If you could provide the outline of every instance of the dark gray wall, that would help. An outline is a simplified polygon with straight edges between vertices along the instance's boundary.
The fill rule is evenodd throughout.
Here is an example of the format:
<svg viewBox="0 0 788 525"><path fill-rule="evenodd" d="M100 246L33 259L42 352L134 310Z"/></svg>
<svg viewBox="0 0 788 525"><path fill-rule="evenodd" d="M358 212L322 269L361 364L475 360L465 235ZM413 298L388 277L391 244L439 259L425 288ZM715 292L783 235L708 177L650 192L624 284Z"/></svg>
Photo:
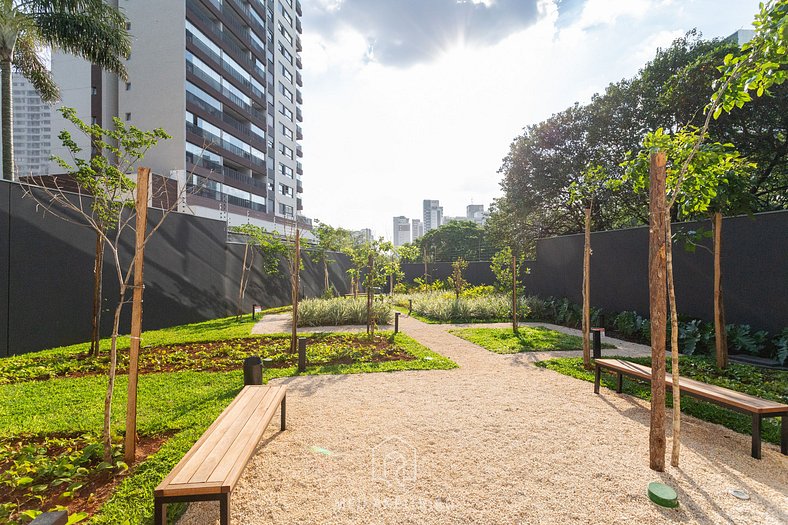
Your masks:
<svg viewBox="0 0 788 525"><path fill-rule="evenodd" d="M748 324L775 334L788 325L788 210L724 219L722 261L726 319L728 323ZM592 233L591 282L591 304L609 311L633 310L648 316L648 227L630 229ZM523 278L528 295L566 297L577 303L581 302L583 234L538 240L536 261L526 261L530 271ZM712 295L713 270L710 240L705 240L708 250L699 247L694 253L686 251L682 241L674 245L675 282L678 310L681 315L710 320L713 312ZM467 279L473 284L491 284L495 281L487 263L471 263ZM674 231L711 229L710 221L674 224ZM436 263L430 265L430 274L443 279L451 273L450 263ZM412 264L405 267L406 282L423 275L423 264Z"/></svg>
<svg viewBox="0 0 788 525"><path fill-rule="evenodd" d="M0 180L0 356L27 352L49 347L85 341L89 338L92 297L92 270L95 236L88 228L70 223L37 209L35 199L24 197L18 185ZM172 213L146 246L145 261L144 329L154 329L234 314L244 245L226 243L225 222ZM280 274L273 276L263 276L257 267L247 290L244 311L249 312L252 303L270 306L289 304L289 279L284 261L280 261ZM118 288L114 265L108 262L104 267L105 294L102 334L111 333L112 310L117 301ZM323 268L305 256L302 277L302 289L305 296L319 296L323 290ZM334 254L335 264L330 265L330 280L340 293L348 293L348 285L345 272L350 265L342 254ZM130 260L132 235L127 235L122 255L125 261ZM122 332L127 332L130 312L127 306L122 319ZM156 223L161 212L150 209L149 227Z"/></svg>
<svg viewBox="0 0 788 525"><path fill-rule="evenodd" d="M490 268L490 262L469 262L467 270L463 273L464 277L470 284L474 286L494 283L495 278ZM446 280L452 273L452 263L448 262L435 262L428 265L428 273L430 282L436 279ZM407 263L402 265L404 276L404 281L411 283L417 278L423 278L424 274L424 263Z"/></svg>

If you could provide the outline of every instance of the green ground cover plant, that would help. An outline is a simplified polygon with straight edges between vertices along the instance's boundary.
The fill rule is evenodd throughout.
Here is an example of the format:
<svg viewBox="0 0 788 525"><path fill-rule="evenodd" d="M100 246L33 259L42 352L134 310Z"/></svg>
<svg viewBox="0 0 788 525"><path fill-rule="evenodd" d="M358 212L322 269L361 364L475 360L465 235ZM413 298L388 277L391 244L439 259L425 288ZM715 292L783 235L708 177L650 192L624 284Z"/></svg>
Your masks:
<svg viewBox="0 0 788 525"><path fill-rule="evenodd" d="M320 326L365 325L367 321L367 309L366 298L340 297L336 298L329 298L305 299L299 302L299 314L298 325L303 327ZM373 301L372 314L378 324L390 324L392 320L392 309L389 302L377 299Z"/></svg>
<svg viewBox="0 0 788 525"><path fill-rule="evenodd" d="M283 334L249 337L253 321L246 316L239 322L233 317L144 333L143 362L138 391L138 432L141 439L164 441L158 450L126 472L123 462L108 466L95 461L91 451L101 450L101 429L106 378L97 372L86 372L84 367L62 365L53 379L29 380L33 374L19 371L37 367L52 371L60 362L79 363L79 356L87 353L88 345L77 345L0 360L6 384L0 384L0 463L4 471L17 460L28 466L3 473L0 480L0 523L27 524L36 512L70 504L80 498L90 501L91 483L103 476L117 482L111 496L89 520L98 524L148 523L152 516L152 491L244 385L241 369L242 359L252 354L271 359L264 373L264 382L273 378L297 375L296 357L289 353L289 336ZM433 352L403 334L380 332L370 339L364 334L307 334L307 374L337 374L407 370L449 369L457 366L450 360ZM113 432L119 444L125 416L126 375L120 375L113 403ZM34 491L52 490L52 482L62 492L74 492L63 498L44 498ZM53 477L27 475L33 470L56 472L54 466L73 465ZM15 490L13 502L5 495ZM14 361L13 370L5 361Z"/></svg>
<svg viewBox="0 0 788 525"><path fill-rule="evenodd" d="M480 294L476 289L470 288L467 295L461 295L458 299L452 292L432 292L398 295L395 299L396 307L408 309L411 300L413 305L411 315L417 318L428 322L447 323L500 322L511 321L511 300L509 296L495 293L487 294ZM518 317L523 320L527 318L530 311L524 299L518 304Z"/></svg>
<svg viewBox="0 0 788 525"><path fill-rule="evenodd" d="M571 335L542 327L521 326L516 334L511 328L471 328L453 329L448 332L493 352L501 354L510 354L524 352L582 350L582 337ZM616 348L612 345L603 344L603 348Z"/></svg>
<svg viewBox="0 0 788 525"><path fill-rule="evenodd" d="M721 370L716 367L714 361L706 357L696 356L680 356L680 367L682 376L783 403L788 403L788 372L779 370L767 369L736 363L730 363L728 368ZM751 435L751 417L685 395L681 400L682 412L700 419L725 426L739 433ZM557 358L538 362L537 366L555 371L568 376L590 382L594 382L594 371L585 370L581 358ZM650 386L646 383L633 380L625 377L623 392L645 400L650 399ZM777 445L780 441L780 431L779 420L772 418L763 418L762 439ZM602 384L610 389L615 389L615 375L602 373ZM651 358L622 358L627 360L650 366ZM668 391L667 396L669 406L673 406L671 395ZM672 366L668 358L667 369L669 374Z"/></svg>

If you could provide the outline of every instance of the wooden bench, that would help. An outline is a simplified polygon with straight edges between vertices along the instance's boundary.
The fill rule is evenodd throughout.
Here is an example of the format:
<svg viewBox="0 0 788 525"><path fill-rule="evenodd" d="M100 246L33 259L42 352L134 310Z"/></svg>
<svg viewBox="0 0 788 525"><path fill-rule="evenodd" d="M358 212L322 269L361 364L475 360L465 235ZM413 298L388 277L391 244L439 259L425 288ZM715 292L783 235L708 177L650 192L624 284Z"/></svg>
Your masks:
<svg viewBox="0 0 788 525"><path fill-rule="evenodd" d="M154 520L156 525L166 525L166 504L176 502L218 500L220 504L220 524L227 525L230 521L230 497L247 463L277 410L281 405L281 431L286 429L286 386L246 386L206 431L169 474L154 491Z"/></svg>
<svg viewBox="0 0 788 525"><path fill-rule="evenodd" d="M752 419L752 458L761 459L761 425L763 417L781 417L781 453L788 455L788 405L773 401L760 398L722 387L705 383L687 378L681 376L679 385L681 393L750 415ZM596 359L594 392L598 394L602 368L617 374L617 392L622 392L623 374L650 382L651 378L651 368L636 363L615 359ZM671 388L673 384L671 374L666 373L666 388Z"/></svg>

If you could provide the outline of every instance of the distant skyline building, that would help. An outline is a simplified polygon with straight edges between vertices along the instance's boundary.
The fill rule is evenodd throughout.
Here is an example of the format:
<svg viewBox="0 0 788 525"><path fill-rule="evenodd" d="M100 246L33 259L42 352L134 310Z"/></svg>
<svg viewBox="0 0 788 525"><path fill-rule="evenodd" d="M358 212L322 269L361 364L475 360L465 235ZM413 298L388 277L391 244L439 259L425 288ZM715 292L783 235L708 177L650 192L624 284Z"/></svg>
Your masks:
<svg viewBox="0 0 788 525"><path fill-rule="evenodd" d="M393 217L393 242L395 246L401 246L411 241L411 230L410 219L404 216Z"/></svg>
<svg viewBox="0 0 788 525"><path fill-rule="evenodd" d="M63 91L63 105L76 108L78 116L85 121L111 128L113 116L145 130L161 127L172 136L147 153L144 161L155 173L178 178L180 184L197 190L186 197L185 212L226 221L229 226L253 223L281 231L293 223L302 208L302 118L301 0L262 1L170 0L136 0L132 2L109 0L109 4L123 7L133 39L131 55L126 63L128 82L104 71L84 60L56 51L52 53L52 75ZM60 118L51 132L55 137L66 124ZM87 138L78 137L84 151L91 151ZM300 224L308 227L312 221L298 216Z"/></svg>
<svg viewBox="0 0 788 525"><path fill-rule="evenodd" d="M484 205L471 204L466 207L466 215L467 219L472 221L482 226L486 222L487 214L484 210Z"/></svg>
<svg viewBox="0 0 788 525"><path fill-rule="evenodd" d="M423 202L423 214L424 234L443 225L443 209L440 205L439 200L433 200L425 199Z"/></svg>
<svg viewBox="0 0 788 525"><path fill-rule="evenodd" d="M371 228L364 228L360 230L352 231L351 234L352 238L360 242L372 242L373 238L373 234Z"/></svg>
<svg viewBox="0 0 788 525"><path fill-rule="evenodd" d="M50 105L43 102L40 96L29 80L15 70L12 74L15 171L17 177L37 176L48 175L51 152L51 131L52 109Z"/></svg>
<svg viewBox="0 0 788 525"><path fill-rule="evenodd" d="M411 242L415 242L419 238L423 237L424 233L424 229L423 222L419 219L415 218L411 220Z"/></svg>

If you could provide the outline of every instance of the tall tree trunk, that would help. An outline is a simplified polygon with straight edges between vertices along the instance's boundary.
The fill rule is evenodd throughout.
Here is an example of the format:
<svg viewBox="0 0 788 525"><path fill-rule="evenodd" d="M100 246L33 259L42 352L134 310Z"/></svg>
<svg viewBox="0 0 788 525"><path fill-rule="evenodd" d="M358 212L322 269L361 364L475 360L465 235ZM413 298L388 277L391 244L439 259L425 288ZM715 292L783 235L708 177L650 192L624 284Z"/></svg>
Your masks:
<svg viewBox="0 0 788 525"><path fill-rule="evenodd" d="M245 289L244 282L247 269L246 263L248 255L249 250L249 246L248 241L245 245L244 254L242 262L242 268L239 286L239 291L237 303L237 319L241 319L243 312L242 313L243 306L244 293Z"/></svg>
<svg viewBox="0 0 788 525"><path fill-rule="evenodd" d="M423 250L424 275L424 283L428 285L428 266L427 255L427 251L426 246Z"/></svg>
<svg viewBox="0 0 788 525"><path fill-rule="evenodd" d="M664 152L658 152L651 155L650 163L649 228L649 282L652 364L649 452L650 468L656 471L664 471L666 443L665 430L665 376L666 302L666 231L665 227L666 211L666 196L665 192L666 174L666 156Z"/></svg>
<svg viewBox="0 0 788 525"><path fill-rule="evenodd" d="M680 446L681 408L679 368L678 322L673 270L672 243L672 229L668 210L665 223L666 233L666 272L669 298L671 329L671 352L673 409L672 424L672 442L671 465L675 467L679 467Z"/></svg>
<svg viewBox="0 0 788 525"><path fill-rule="evenodd" d="M117 342L119 331L119 325L126 289L125 285L121 283L118 303L115 309L113 320L113 326L110 349L107 392L105 396L103 430L104 461L111 463L112 455L111 413L117 367Z"/></svg>
<svg viewBox="0 0 788 525"><path fill-rule="evenodd" d="M721 212L715 212L713 218L713 226L714 290L714 312L716 363L718 368L723 369L728 367L728 359L727 336L725 328L725 322L721 267L721 250L722 216Z"/></svg>
<svg viewBox="0 0 788 525"><path fill-rule="evenodd" d="M517 293L517 281L518 277L517 266L517 257L513 251L511 263L511 268L513 280L512 285L512 320L513 330L516 334L519 331L518 320L517 304L518 300Z"/></svg>
<svg viewBox="0 0 788 525"><path fill-rule="evenodd" d="M591 252L590 241L591 211L591 207L584 209L585 215L584 254L583 261L583 287L582 291L583 305L582 329L583 353L583 363L585 368L590 370L592 368L591 357L590 328L590 256Z"/></svg>
<svg viewBox="0 0 788 525"><path fill-rule="evenodd" d="M373 295L372 279L374 268L374 258L372 254L369 254L368 259L368 264L367 269L368 273L366 279L367 310L367 334L373 334L374 332L372 315Z"/></svg>
<svg viewBox="0 0 788 525"><path fill-rule="evenodd" d="M292 309L291 338L291 352L295 354L298 349L298 337L297 333L298 317L298 308L300 288L300 230L296 226L294 254L291 270L291 287Z"/></svg>
<svg viewBox="0 0 788 525"><path fill-rule="evenodd" d="M127 391L126 423L125 428L124 459L127 465L132 465L136 460L138 362L141 343L144 281L143 275L144 269L144 249L147 227L148 190L150 174L150 169L140 167L138 172L137 182L135 244L134 257L134 285L132 295L132 310Z"/></svg>
<svg viewBox="0 0 788 525"><path fill-rule="evenodd" d="M6 180L15 180L13 137L13 106L12 83L12 70L11 55L13 51L8 51L8 56L0 59L0 68L1 72L0 76L2 95L2 101L0 109L2 112L2 160L3 178Z"/></svg>
<svg viewBox="0 0 788 525"><path fill-rule="evenodd" d="M95 358L99 356L100 348L100 332L103 294L103 271L104 245L105 241L103 235L97 233L96 238L94 268L93 307L92 319L90 355ZM103 229L103 225L98 225Z"/></svg>
<svg viewBox="0 0 788 525"><path fill-rule="evenodd" d="M330 287L328 267L328 264L326 259L324 255L323 259L324 279L324 290L326 295L328 295Z"/></svg>

